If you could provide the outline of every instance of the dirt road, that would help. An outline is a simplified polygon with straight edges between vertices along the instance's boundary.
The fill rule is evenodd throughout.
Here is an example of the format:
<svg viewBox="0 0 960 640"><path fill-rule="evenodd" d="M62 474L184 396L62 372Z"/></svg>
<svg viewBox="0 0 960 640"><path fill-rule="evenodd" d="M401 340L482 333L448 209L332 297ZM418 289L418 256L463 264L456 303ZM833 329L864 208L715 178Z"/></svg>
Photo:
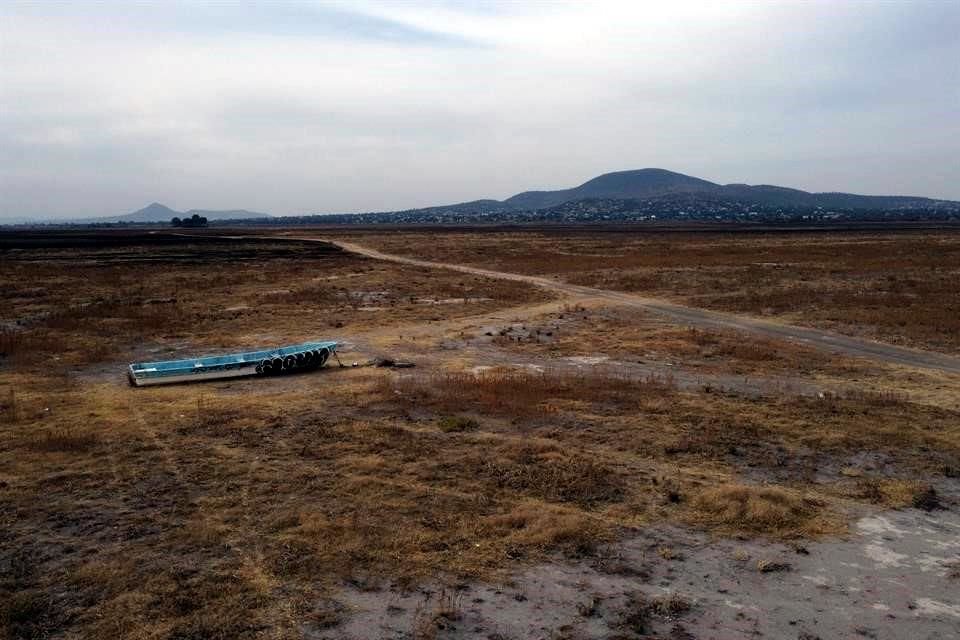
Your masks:
<svg viewBox="0 0 960 640"><path fill-rule="evenodd" d="M531 283L570 296L583 296L603 299L651 312L685 325L707 328L723 328L744 331L773 338L789 340L828 351L890 364L902 365L924 369L960 374L960 357L900 347L857 338L822 330L783 324L766 320L690 307L657 299L626 293L575 285L543 277L497 271L464 265L429 261L384 253L358 244L327 238L315 238L291 237L292 240L329 242L348 251L375 259L430 268L443 268L480 276Z"/></svg>

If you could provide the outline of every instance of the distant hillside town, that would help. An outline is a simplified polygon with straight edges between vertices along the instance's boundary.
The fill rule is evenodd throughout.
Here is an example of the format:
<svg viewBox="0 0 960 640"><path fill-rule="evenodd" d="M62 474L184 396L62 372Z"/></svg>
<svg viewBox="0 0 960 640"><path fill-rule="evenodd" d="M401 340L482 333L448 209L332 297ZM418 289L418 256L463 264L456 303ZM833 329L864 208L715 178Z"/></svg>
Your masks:
<svg viewBox="0 0 960 640"><path fill-rule="evenodd" d="M269 220L270 224L461 224L494 223L500 224L544 222L567 223L621 223L662 221L795 222L886 220L960 220L960 202L908 196L871 196L842 193L811 193L799 190L767 185L752 186L743 184L722 185L662 169L642 169L605 174L572 189L523 192L505 200L480 200L452 205L388 212L285 217Z"/></svg>
<svg viewBox="0 0 960 640"><path fill-rule="evenodd" d="M769 223L804 223L860 221L960 221L960 202L911 196L873 196L834 192L816 193L771 185L719 184L662 169L653 168L604 174L574 188L552 191L527 191L503 200L486 199L456 204L398 211L339 214L315 214L296 216L277 216L245 210L191 210L181 213L157 202L135 212L118 216L72 220L73 224L107 226L163 223L178 226L204 226L197 221L202 219L212 225L246 225L385 224L406 225L429 224L616 223L684 222Z"/></svg>

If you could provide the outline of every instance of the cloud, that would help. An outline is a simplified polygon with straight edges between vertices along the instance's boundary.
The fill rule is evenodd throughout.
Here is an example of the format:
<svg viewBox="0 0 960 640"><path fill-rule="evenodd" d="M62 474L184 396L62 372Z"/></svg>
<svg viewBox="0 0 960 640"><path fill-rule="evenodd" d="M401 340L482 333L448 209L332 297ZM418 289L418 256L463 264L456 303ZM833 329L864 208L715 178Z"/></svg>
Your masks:
<svg viewBox="0 0 960 640"><path fill-rule="evenodd" d="M527 4L394 2L209 4L177 3L3 4L0 13L0 216L116 214L156 200L181 208L249 208L281 213L398 209L486 197L505 197L523 189L567 187L605 171L656 165L723 182L775 183L809 189L959 197L960 122L960 7L954 3L854 4L597 3Z"/></svg>
<svg viewBox="0 0 960 640"><path fill-rule="evenodd" d="M8 16L68 23L74 28L109 36L122 32L157 38L176 35L219 36L242 37L246 35L325 39L352 39L387 42L402 45L422 45L440 47L476 46L480 44L456 34L422 28L384 16L354 10L349 3L313 2L274 2L251 0L241 3L228 2L206 3L172 0L162 3L132 3L119 0L105 0L98 2L48 4L42 3L13 2L7 9Z"/></svg>

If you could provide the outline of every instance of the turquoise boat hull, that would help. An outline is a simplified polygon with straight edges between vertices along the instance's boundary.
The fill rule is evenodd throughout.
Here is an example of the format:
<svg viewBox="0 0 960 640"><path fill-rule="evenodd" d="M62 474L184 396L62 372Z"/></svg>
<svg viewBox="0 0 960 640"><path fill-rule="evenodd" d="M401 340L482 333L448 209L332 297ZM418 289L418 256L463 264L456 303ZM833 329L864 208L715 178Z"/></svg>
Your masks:
<svg viewBox="0 0 960 640"><path fill-rule="evenodd" d="M328 358L335 353L338 343L331 341L305 343L255 351L168 361L133 363L129 365L128 374L131 386L143 386L180 383L258 375L265 376L291 373L316 369L324 366Z"/></svg>

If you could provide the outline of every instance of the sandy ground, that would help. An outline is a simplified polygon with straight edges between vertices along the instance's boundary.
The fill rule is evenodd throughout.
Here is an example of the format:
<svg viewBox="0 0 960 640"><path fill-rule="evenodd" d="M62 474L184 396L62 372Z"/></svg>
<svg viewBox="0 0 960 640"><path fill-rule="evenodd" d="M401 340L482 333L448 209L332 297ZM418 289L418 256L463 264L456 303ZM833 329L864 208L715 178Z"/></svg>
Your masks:
<svg viewBox="0 0 960 640"><path fill-rule="evenodd" d="M913 509L860 517L848 539L791 546L761 542L717 539L675 528L649 528L607 549L598 559L540 565L499 584L433 584L408 593L386 583L344 588L335 600L346 621L333 630L306 630L309 637L334 639L409 638L412 632L439 638L613 638L654 637L729 640L753 638L794 638L801 640L848 638L943 640L959 637L960 627L960 516L955 511L923 512ZM654 602L674 594L690 609L638 616L636 601ZM762 571L763 562L775 570ZM660 550L670 548L669 559ZM960 482L951 489L956 496Z"/></svg>

